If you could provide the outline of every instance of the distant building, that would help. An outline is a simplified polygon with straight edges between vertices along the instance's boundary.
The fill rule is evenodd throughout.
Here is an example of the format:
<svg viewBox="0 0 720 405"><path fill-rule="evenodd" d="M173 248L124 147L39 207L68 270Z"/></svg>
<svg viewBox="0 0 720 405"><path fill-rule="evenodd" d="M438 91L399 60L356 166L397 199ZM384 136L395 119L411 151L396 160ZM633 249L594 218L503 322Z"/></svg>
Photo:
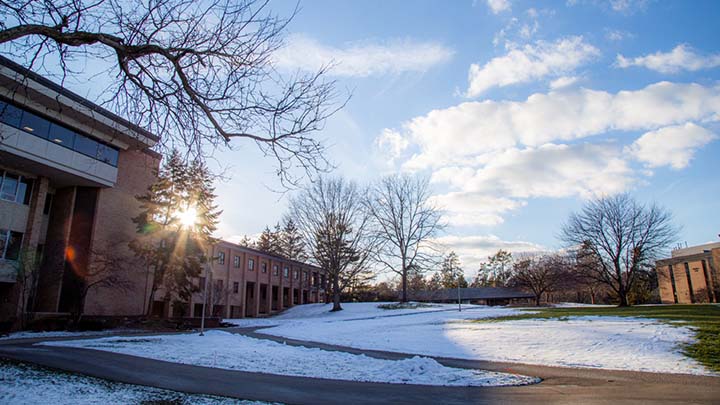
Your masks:
<svg viewBox="0 0 720 405"><path fill-rule="evenodd" d="M720 261L720 242L678 249L671 251L671 258L656 261L656 269L661 300L665 304L715 303L720 302L720 280L718 276Z"/></svg>
<svg viewBox="0 0 720 405"><path fill-rule="evenodd" d="M482 287L478 288L460 288L459 294L461 302L484 305L506 305L514 303L529 303L535 296L532 294L508 288L494 287ZM445 303L452 303L458 301L458 289L444 289L440 290L431 290L408 292L409 299L413 301L422 302Z"/></svg>

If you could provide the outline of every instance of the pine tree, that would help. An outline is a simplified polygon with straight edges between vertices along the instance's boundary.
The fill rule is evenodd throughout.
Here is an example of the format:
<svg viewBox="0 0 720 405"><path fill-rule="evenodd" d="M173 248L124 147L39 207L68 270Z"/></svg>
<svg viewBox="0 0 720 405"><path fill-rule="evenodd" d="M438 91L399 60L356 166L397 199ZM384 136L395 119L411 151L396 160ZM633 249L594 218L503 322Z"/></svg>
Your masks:
<svg viewBox="0 0 720 405"><path fill-rule="evenodd" d="M193 279L199 276L204 265L209 259L206 254L209 246L215 241L211 236L216 227L220 213L214 203L214 189L212 185L212 175L204 164L198 160L188 165L177 150L173 150L157 174L157 181L150 186L147 193L136 198L141 204L141 213L133 219L139 235L128 245L153 273L147 315L151 312L156 293L162 288L165 294L163 300L188 301L196 288L193 283ZM184 222L181 213L189 213L195 211L194 223Z"/></svg>
<svg viewBox="0 0 720 405"><path fill-rule="evenodd" d="M255 248L261 251L269 253L273 253L273 237L269 227L267 225L259 237L255 245Z"/></svg>
<svg viewBox="0 0 720 405"><path fill-rule="evenodd" d="M427 286L428 290L434 291L439 290L442 288L442 280L440 272L435 272L429 280L428 279Z"/></svg>
<svg viewBox="0 0 720 405"><path fill-rule="evenodd" d="M440 272L441 274L441 284L443 288L457 288L459 280L461 288L467 287L467 282L464 277L460 261L457 255L453 250L444 259Z"/></svg>
<svg viewBox="0 0 720 405"><path fill-rule="evenodd" d="M290 218L285 218L284 225L280 237L281 254L285 257L293 260L302 261L307 261L307 254L305 248L305 244L302 236L294 221Z"/></svg>
<svg viewBox="0 0 720 405"><path fill-rule="evenodd" d="M255 250L256 246L255 242L246 235L244 235L242 239L238 242L238 245L249 248L254 248Z"/></svg>

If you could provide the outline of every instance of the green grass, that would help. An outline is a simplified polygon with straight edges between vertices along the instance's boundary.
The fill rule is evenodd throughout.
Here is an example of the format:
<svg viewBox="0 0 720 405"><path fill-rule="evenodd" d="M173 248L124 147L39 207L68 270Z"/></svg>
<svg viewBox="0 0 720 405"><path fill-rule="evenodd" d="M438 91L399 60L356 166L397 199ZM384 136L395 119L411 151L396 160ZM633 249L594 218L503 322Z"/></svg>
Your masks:
<svg viewBox="0 0 720 405"><path fill-rule="evenodd" d="M596 308L592 307L574 308L539 308L526 310L537 312L494 318L477 320L476 322L493 322L524 319L551 319L566 320L571 316L619 316L657 319L673 325L688 326L696 331L696 342L683 347L683 352L688 356L698 361L713 371L720 372L720 305L696 305L639 306L622 308L616 307L604 307Z"/></svg>

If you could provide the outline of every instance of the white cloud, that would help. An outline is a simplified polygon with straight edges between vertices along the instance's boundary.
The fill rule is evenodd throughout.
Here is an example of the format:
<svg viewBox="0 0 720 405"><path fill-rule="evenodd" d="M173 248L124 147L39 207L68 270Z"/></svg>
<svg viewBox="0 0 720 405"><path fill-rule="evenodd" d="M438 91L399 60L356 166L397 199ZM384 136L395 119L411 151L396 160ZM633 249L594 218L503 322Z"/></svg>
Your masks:
<svg viewBox="0 0 720 405"><path fill-rule="evenodd" d="M578 82L579 80L578 76L562 76L550 82L550 88L554 90L569 87Z"/></svg>
<svg viewBox="0 0 720 405"><path fill-rule="evenodd" d="M677 73L683 70L692 71L715 68L720 66L720 54L703 55L698 53L688 45L682 44L677 46L669 52L657 52L653 54L631 58L627 58L619 54L617 56L617 66L624 68L635 66L643 67L666 74Z"/></svg>
<svg viewBox="0 0 720 405"><path fill-rule="evenodd" d="M720 120L720 85L708 86L659 82L639 90L611 93L581 88L556 92L533 94L524 101L483 101L467 102L445 109L435 110L404 123L400 135L420 150L402 165L407 170L418 170L430 167L443 167L450 164L467 166L480 163L489 152L504 150L519 145L537 146L560 140L567 141L614 131L653 130L664 126L680 124L690 121Z"/></svg>
<svg viewBox="0 0 720 405"><path fill-rule="evenodd" d="M391 163L405 151L409 145L409 141L400 134L399 132L385 128L375 140L375 144L382 154L388 157Z"/></svg>
<svg viewBox="0 0 720 405"><path fill-rule="evenodd" d="M644 162L648 167L653 168L668 165L675 169L681 169L687 167L696 150L714 140L718 137L708 130L693 123L661 128L655 131L648 132L643 135L627 148L627 151L640 161Z"/></svg>
<svg viewBox="0 0 720 405"><path fill-rule="evenodd" d="M450 226L470 226L474 225L489 226L497 225L503 222L502 214L519 208L525 205L525 202L504 198L498 198L488 194L478 193L456 192L449 192L451 193L433 196L431 201L444 211L444 218Z"/></svg>
<svg viewBox="0 0 720 405"><path fill-rule="evenodd" d="M494 14L498 14L505 11L509 11L511 8L511 4L509 0L487 0L487 4L490 9L493 13Z"/></svg>
<svg viewBox="0 0 720 405"><path fill-rule="evenodd" d="M418 72L423 72L434 66L449 61L454 53L452 50L438 43L430 42L418 42L410 40L398 40L381 43L354 43L341 48L324 45L314 39L304 35L295 34L288 37L287 45L276 52L274 62L279 67L287 69L297 69L314 71L329 64L334 65L331 71L333 75L361 77L391 73L399 73L411 71Z"/></svg>
<svg viewBox="0 0 720 405"><path fill-rule="evenodd" d="M480 263L487 261L487 257L492 255L501 249L508 251L515 254L527 252L538 252L547 250L542 246L531 242L523 241L511 241L503 240L494 235L475 235L471 236L449 235L443 237L437 238L436 242L443 246L448 250L452 250L457 253L461 261L466 277L473 277L479 267Z"/></svg>
<svg viewBox="0 0 720 405"><path fill-rule="evenodd" d="M626 31L614 29L606 29L605 37L607 40L614 41L621 41L628 38L633 38L634 36L633 34Z"/></svg>
<svg viewBox="0 0 720 405"><path fill-rule="evenodd" d="M612 143L566 145L548 144L535 148L531 147L522 149L510 148L498 153L492 154L489 160L477 169L465 168L444 168L437 171L432 180L438 182L445 182L468 193L516 198L550 197L555 198L577 196L587 198L604 195L612 195L626 190L634 181L632 170L623 158L620 148ZM508 210L499 209L498 214Z"/></svg>
<svg viewBox="0 0 720 405"><path fill-rule="evenodd" d="M472 64L468 72L469 86L467 93L467 97L475 97L494 87L502 87L514 84L529 82L547 76L557 76L570 72L579 66L587 62L600 54L599 50L593 46L583 41L582 36L575 36L560 39L554 42L540 41L510 50L506 55L494 58L482 66L478 64Z"/></svg>

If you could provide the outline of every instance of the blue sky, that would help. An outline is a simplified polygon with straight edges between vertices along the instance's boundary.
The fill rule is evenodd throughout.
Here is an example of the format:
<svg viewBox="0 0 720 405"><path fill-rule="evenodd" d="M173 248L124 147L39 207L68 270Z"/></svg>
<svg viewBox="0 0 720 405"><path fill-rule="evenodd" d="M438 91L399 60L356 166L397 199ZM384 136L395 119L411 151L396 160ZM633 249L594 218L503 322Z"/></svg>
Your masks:
<svg viewBox="0 0 720 405"><path fill-rule="evenodd" d="M321 136L331 144L329 157L337 164L336 172L365 184L387 173L408 172L431 177L436 203L443 207L449 226L440 241L461 255L467 275L473 275L479 262L499 248L518 251L562 248L557 236L562 223L592 197L629 191L641 202L656 202L672 211L682 230L677 241L697 244L717 240L720 224L717 214L720 191L720 124L720 24L719 2L586 1L413 1L306 1L289 28L286 47L276 59L280 70L311 70L331 61L336 64L332 78L353 95L346 107L329 121ZM218 154L219 162L232 162L232 180L219 185L220 203L225 210L220 233L225 237L256 233L281 217L288 197L267 190L277 185L270 166L248 146ZM296 2L280 1L272 5L281 14L293 9Z"/></svg>

